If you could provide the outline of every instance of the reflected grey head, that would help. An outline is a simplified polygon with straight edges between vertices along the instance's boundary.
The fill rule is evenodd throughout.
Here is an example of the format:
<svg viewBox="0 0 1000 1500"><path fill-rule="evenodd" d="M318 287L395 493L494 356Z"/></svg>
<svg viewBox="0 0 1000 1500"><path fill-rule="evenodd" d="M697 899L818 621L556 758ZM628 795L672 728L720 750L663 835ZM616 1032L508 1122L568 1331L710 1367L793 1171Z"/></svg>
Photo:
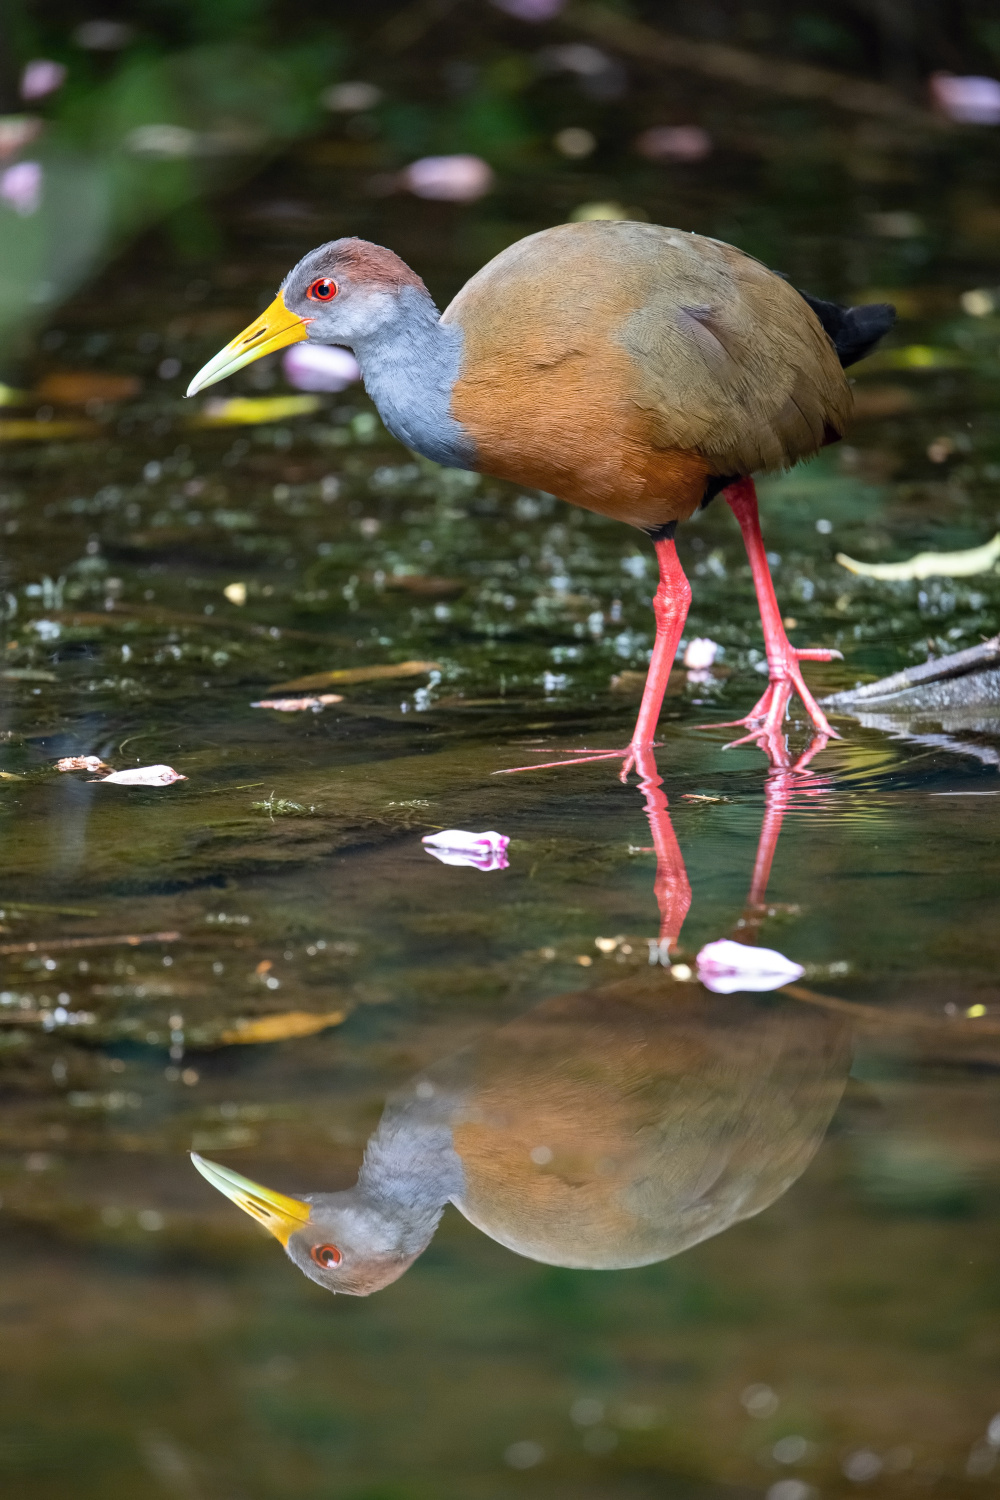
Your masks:
<svg viewBox="0 0 1000 1500"><path fill-rule="evenodd" d="M356 1187L339 1193L290 1197L273 1191L229 1169L192 1153L192 1159L200 1174L274 1235L285 1248L291 1260L312 1280L329 1291L364 1296L396 1281L419 1255L433 1233L433 1226L414 1243L412 1228L403 1216L380 1207Z"/></svg>

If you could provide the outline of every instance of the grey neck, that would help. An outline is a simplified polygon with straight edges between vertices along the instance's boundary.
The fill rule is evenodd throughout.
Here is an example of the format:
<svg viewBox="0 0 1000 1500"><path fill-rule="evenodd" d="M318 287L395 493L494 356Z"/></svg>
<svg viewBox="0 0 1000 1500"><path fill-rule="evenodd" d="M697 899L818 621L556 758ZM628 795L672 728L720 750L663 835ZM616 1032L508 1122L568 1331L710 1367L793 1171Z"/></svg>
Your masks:
<svg viewBox="0 0 1000 1500"><path fill-rule="evenodd" d="M436 1099L433 1103L410 1095L388 1105L379 1125L367 1144L356 1190L364 1197L391 1211L398 1222L405 1223L414 1249L427 1243L449 1200L462 1194L464 1180L461 1162L453 1148L448 1112Z"/></svg>
<svg viewBox="0 0 1000 1500"><path fill-rule="evenodd" d="M438 310L427 293L415 287L405 287L398 293L399 315L352 341L366 388L390 433L407 446L446 467L471 468L475 467L475 445L451 412L451 393L461 365L463 334L458 324L442 324Z"/></svg>

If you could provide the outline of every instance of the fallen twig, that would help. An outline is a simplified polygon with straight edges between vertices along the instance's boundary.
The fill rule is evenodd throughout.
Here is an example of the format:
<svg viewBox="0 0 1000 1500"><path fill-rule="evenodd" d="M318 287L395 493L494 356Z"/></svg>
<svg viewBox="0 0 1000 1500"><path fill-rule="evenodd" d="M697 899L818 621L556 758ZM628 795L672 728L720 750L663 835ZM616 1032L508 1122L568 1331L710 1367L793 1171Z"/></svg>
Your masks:
<svg viewBox="0 0 1000 1500"><path fill-rule="evenodd" d="M43 940L0 945L0 955L34 952L44 952L91 947L122 945L134 946L156 942L172 942L180 940L181 933L174 931L144 934L108 935Z"/></svg>

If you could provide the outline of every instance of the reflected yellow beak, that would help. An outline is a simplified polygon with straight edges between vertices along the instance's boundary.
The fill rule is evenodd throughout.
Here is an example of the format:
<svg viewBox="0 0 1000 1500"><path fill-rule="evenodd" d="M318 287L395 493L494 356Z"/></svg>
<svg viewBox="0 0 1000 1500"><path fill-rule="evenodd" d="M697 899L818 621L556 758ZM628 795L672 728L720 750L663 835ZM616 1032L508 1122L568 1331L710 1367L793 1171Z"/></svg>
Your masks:
<svg viewBox="0 0 1000 1500"><path fill-rule="evenodd" d="M190 1157L198 1171L216 1188L264 1226L286 1247L291 1234L305 1225L310 1217L310 1206L299 1199L288 1197L264 1187L219 1164L211 1162L192 1152Z"/></svg>
<svg viewBox="0 0 1000 1500"><path fill-rule="evenodd" d="M288 310L280 291L264 313L220 351L201 369L191 382L186 393L189 397L223 379L262 356L307 338L307 320Z"/></svg>

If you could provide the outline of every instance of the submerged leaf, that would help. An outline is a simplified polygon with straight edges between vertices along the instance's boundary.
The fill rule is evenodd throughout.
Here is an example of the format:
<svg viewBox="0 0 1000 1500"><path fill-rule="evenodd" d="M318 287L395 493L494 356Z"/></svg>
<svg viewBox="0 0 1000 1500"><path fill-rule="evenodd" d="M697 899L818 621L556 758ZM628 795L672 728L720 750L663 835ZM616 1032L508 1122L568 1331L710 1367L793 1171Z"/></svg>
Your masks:
<svg viewBox="0 0 1000 1500"><path fill-rule="evenodd" d="M318 713L325 706L343 701L342 695L334 694L323 694L318 696L296 697L286 697L261 700L251 703L250 707L270 709L281 712L294 712L311 710Z"/></svg>
<svg viewBox="0 0 1000 1500"><path fill-rule="evenodd" d="M45 441L94 435L101 430L96 423L85 419L55 420L46 422L24 419L0 419L0 442L35 441Z"/></svg>
<svg viewBox="0 0 1000 1500"><path fill-rule="evenodd" d="M275 693L306 691L332 685L351 684L419 675L440 669L439 664L432 661L408 661L401 663L332 670L313 674L276 685L270 690Z"/></svg>
<svg viewBox="0 0 1000 1500"><path fill-rule="evenodd" d="M1000 558L1000 532L992 540L978 547L950 553L923 552L903 561L895 563L869 564L858 561L843 553L838 553L835 558L839 564L853 573L886 581L918 580L933 576L964 577L988 571Z"/></svg>
<svg viewBox="0 0 1000 1500"><path fill-rule="evenodd" d="M237 425L253 425L285 420L294 417L312 414L321 407L320 399L314 395L299 396L218 398L208 401L200 413L192 419L192 425L202 427Z"/></svg>
<svg viewBox="0 0 1000 1500"><path fill-rule="evenodd" d="M347 1018L344 1010L321 1014L298 1011L291 1011L256 1018L251 1020L238 1020L234 1027L221 1032L220 1041L225 1044L246 1044L267 1043L308 1036L342 1023Z"/></svg>

